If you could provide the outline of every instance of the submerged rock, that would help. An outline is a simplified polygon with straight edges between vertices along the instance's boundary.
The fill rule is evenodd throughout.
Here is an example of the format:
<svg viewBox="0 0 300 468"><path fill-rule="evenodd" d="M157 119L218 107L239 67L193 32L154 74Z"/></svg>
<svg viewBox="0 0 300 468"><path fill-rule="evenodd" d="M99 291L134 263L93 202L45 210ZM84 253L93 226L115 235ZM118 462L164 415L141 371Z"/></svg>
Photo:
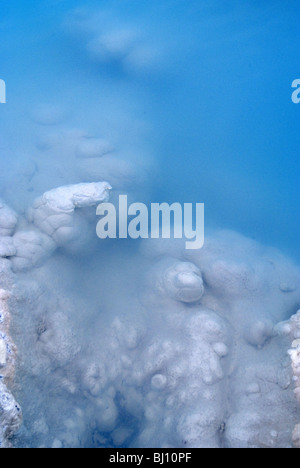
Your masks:
<svg viewBox="0 0 300 468"><path fill-rule="evenodd" d="M11 447L10 439L19 428L22 422L22 414L21 409L13 397L4 384L0 380L0 448L7 448Z"/></svg>
<svg viewBox="0 0 300 468"><path fill-rule="evenodd" d="M10 439L19 428L22 422L22 414L20 406L18 404L7 386L12 385L15 371L16 349L9 334L11 317L8 306L8 300L10 296L10 293L0 288L0 448L7 448L11 447Z"/></svg>
<svg viewBox="0 0 300 468"><path fill-rule="evenodd" d="M42 232L48 236L59 246L67 245L71 241L79 235L80 227L76 222L74 218L74 214L75 210L93 207L99 203L108 200L109 194L111 187L107 182L102 182L98 183L94 183L80 184L62 187L47 192L35 201L28 214L28 218L31 223Z"/></svg>
<svg viewBox="0 0 300 468"><path fill-rule="evenodd" d="M62 187L47 192L36 200L29 210L28 219L16 227L14 215L5 236L0 237L0 251L3 268L0 279L12 272L26 273L27 283L12 285L15 320L14 326L22 359L20 383L22 400L26 402L26 413L31 415L24 429L15 438L17 445L52 447L85 447L92 442L98 446L113 446L119 443L137 447L283 447L297 445L297 429L300 413L293 395L292 372L296 383L295 394L299 401L298 375L300 327L298 314L286 321L289 314L300 302L299 288L283 287L282 278L286 278L289 285L300 284L300 274L297 267L277 253L233 233L221 233L209 238L201 251L187 251L181 242L144 240L139 251L116 250L104 242L89 261L66 255L67 248L84 245L84 237L89 225L89 209L107 199L111 187L106 181ZM3 397L0 439L3 446L9 446L9 439L21 423L20 409L6 388L14 379L15 348L9 334L10 315L7 302L11 294L0 289L0 372L4 379L0 388ZM292 369L286 359L287 348L291 346ZM58 247L62 247L59 255L50 257Z"/></svg>
<svg viewBox="0 0 300 468"><path fill-rule="evenodd" d="M11 236L14 232L18 221L17 214L4 203L0 200L0 236Z"/></svg>

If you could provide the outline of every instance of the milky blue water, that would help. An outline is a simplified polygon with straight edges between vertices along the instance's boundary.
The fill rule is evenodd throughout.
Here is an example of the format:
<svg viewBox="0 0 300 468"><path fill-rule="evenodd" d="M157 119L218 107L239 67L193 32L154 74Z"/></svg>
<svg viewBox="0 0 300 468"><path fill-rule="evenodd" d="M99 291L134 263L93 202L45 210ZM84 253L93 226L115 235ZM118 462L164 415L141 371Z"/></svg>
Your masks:
<svg viewBox="0 0 300 468"><path fill-rule="evenodd" d="M276 247L299 263L300 208L299 203L300 168L299 162L300 134L300 106L292 102L292 82L300 77L299 55L300 35L300 4L278 0L246 0L242 2L214 0L2 0L0 7L0 78L6 81L7 104L0 104L0 198L22 215L31 202L45 191L59 186L82 181L77 168L78 161L69 148L78 131L113 142L123 160L132 159L141 167L132 187L138 201L155 202L205 203L205 224L207 230L229 228L267 245ZM95 253L94 264L78 259L78 276L69 257L54 257L51 268L72 273L61 273L67 292L73 291L80 313L77 325L83 335L85 316L81 315L80 302L89 310L93 330L96 314L105 322L107 310L130 312L131 302L125 305L115 292L121 283L124 289L128 286L123 277L128 275L128 283L136 281L135 262L130 259L137 253L131 244L119 244L116 250ZM97 273L102 273L102 262L107 264L108 279L114 278L114 268L122 270L111 287L104 278L104 289L112 288L105 299L98 299ZM24 387L19 392L26 425L31 418L32 393ZM42 377L33 389L42 409L47 408L48 396ZM36 444L30 429L28 434L21 433L20 444ZM55 143L57 135L61 135L55 150L48 152L47 142ZM49 411L57 406L54 395ZM83 342L89 347L89 333ZM22 351L22 338L20 334L18 346Z"/></svg>
<svg viewBox="0 0 300 468"><path fill-rule="evenodd" d="M141 139L139 150L143 153L143 146L150 148L156 159L159 173L153 186L153 201L205 202L206 206L206 222L208 226L230 227L266 243L279 247L298 259L299 209L299 136L300 108L291 102L291 82L299 76L299 5L274 1L227 2L202 0L124 1L76 1L13 0L1 3L0 34L0 77L7 83L7 104L0 107L1 141L1 167L9 166L14 158L26 158L37 131L29 117L30 110L41 103L61 105L67 110L67 122L70 126L109 131L109 125L114 126L112 133L123 133L131 143L137 137L130 122L125 123L128 113L137 121L142 121L148 129ZM88 29L100 31L108 25L112 28L138 30L140 39L156 58L150 65L127 68L114 59L99 63L90 59L86 52L86 45L91 35ZM84 28L79 28L75 18L83 10L91 23ZM102 20L96 19L96 12L106 12Z"/></svg>

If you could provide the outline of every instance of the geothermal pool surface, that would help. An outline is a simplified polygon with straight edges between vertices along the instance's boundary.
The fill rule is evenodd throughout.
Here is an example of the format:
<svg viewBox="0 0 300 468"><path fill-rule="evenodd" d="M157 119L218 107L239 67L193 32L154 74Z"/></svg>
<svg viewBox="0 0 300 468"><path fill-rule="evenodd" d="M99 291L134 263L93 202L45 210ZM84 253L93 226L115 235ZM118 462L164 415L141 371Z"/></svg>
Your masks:
<svg viewBox="0 0 300 468"><path fill-rule="evenodd" d="M299 7L272 0L242 3L201 0L104 1L12 0L0 10L0 78L6 82L6 104L0 104L0 447L30 448L179 447L300 447L300 376L299 161L299 107L292 102L292 82L298 78ZM129 203L205 203L205 241L202 249L187 250L184 239L100 239L96 233L96 207L104 203L118 204L119 195L127 195Z"/></svg>

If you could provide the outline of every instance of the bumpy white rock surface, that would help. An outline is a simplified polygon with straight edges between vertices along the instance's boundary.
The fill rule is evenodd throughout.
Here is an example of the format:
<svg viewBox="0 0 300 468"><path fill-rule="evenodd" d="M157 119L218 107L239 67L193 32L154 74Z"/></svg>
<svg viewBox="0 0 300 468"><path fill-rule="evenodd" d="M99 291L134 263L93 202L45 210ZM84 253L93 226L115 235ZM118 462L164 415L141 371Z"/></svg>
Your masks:
<svg viewBox="0 0 300 468"><path fill-rule="evenodd" d="M18 219L14 212L1 202L0 207L0 256L7 259L6 267L10 266L14 272L26 272L36 267L40 267L58 246L66 245L77 236L76 228L79 229L79 224L74 221L77 209L84 210L108 199L108 193L111 188L108 183L101 183L81 184L63 187L47 192L37 200L29 211L29 225L23 221L19 230L15 233ZM46 366L62 366L77 354L77 347L67 345L70 335L70 328L67 324L65 317L58 312L46 320L47 326L42 323L39 327L37 350L40 357L33 365L33 369L40 369L39 362ZM0 290L0 366L1 378L12 383L14 374L16 350L9 335L10 314L8 310L7 301L10 295L4 290ZM0 443L2 447L11 446L7 438L11 437L20 424L21 416L20 409L7 389L3 380L3 385L0 389L0 397L2 404L0 415ZM60 329L56 326L60 323Z"/></svg>
<svg viewBox="0 0 300 468"><path fill-rule="evenodd" d="M300 404L300 309L296 314L292 316L290 320L285 322L279 323L276 328L276 330L279 335L288 336L291 341L291 349L289 349L288 354L290 355L293 373L293 379L295 386L294 392L297 400ZM300 424L297 424L294 429L293 434L293 443L296 448L300 448Z"/></svg>
<svg viewBox="0 0 300 468"><path fill-rule="evenodd" d="M73 238L74 234L73 230L74 224L73 212L78 208L87 208L95 206L98 203L108 200L108 196L111 186L106 182L99 183L95 183L79 184L70 186L60 187L45 193L41 197L36 200L29 212L28 218L38 229L46 234L50 237L59 245L65 244Z"/></svg>
<svg viewBox="0 0 300 468"><path fill-rule="evenodd" d="M295 426L293 433L293 443L295 448L300 448L300 424L299 424Z"/></svg>
<svg viewBox="0 0 300 468"><path fill-rule="evenodd" d="M202 251L188 251L178 242L144 240L140 251L135 253L111 249L100 250L85 264L81 261L52 258L38 270L33 270L15 292L14 310L18 319L17 333L22 334L19 349L24 358L21 382L23 395L25 424L15 439L17 446L70 447L271 447L291 447L298 444L300 410L294 395L293 371L287 351L299 332L297 319L288 320L300 299L300 274L298 268L280 254L232 232L223 232L208 238Z"/></svg>
<svg viewBox="0 0 300 468"><path fill-rule="evenodd" d="M10 328L11 318L9 309L8 302L11 296L11 293L4 289L0 289L0 377L5 380L10 382L13 380L15 368L16 350L15 346L10 336Z"/></svg>
<svg viewBox="0 0 300 468"><path fill-rule="evenodd" d="M166 295L162 301L161 287L162 281L161 262L158 263L158 282L152 281L156 286L157 295L148 294L143 303L145 307L152 303L152 315L154 308L160 307L164 317L172 314L172 321L176 323L178 313L184 313L186 323L197 308L199 316L206 309L206 316L202 315L201 324L203 330L207 325L213 337L217 330L211 319L215 313L226 321L226 338L219 339L212 347L217 356L223 356L223 364L227 362L223 376L219 365L206 366L210 361L209 356L198 343L199 357L191 361L197 362L202 372L208 367L208 374L204 373L204 382L208 387L198 394L197 401L201 401L201 396L210 390L210 380L219 387L211 369L216 369L215 373L220 379L219 396L213 398L214 403L210 409L210 417L202 416L207 406L203 401L197 413L196 402L189 424L183 426L181 434L185 434L185 442L187 446L242 447L285 447L292 446L293 425L297 420L298 409L293 399L292 372L286 354L289 343L283 336L278 336L276 323L287 315L298 304L300 279L298 268L274 250L265 248L252 241L232 232L223 232L207 239L203 249L195 252L185 251L176 244L173 249L163 241L159 244L153 241L152 259L165 253L174 264L174 257L181 258L182 268L186 268L186 260L193 263L203 281L203 293L193 305L184 305L179 297L177 307L174 303L174 294L167 305ZM190 386L190 376L187 372L185 379L186 388L194 389L195 385ZM172 276L166 268L167 278L173 279L173 287L177 286L176 275ZM151 250L147 244L145 251L147 258L151 258ZM201 337L202 347L206 338ZM166 292L171 290L167 282ZM290 286L282 288L283 283ZM193 356L191 348L188 355ZM207 439L207 434L211 434L211 438Z"/></svg>
<svg viewBox="0 0 300 468"><path fill-rule="evenodd" d="M12 439L17 447L217 447L299 447L300 393L300 314L296 313L300 300L300 271L293 263L273 249L268 249L236 233L224 231L207 238L204 247L197 251L184 250L184 242L152 239L142 241L140 249L108 248L102 241L88 258L64 255L68 248L83 245L86 233L95 221L95 209L91 222L90 211L96 204L107 200L111 187L106 181L61 187L47 192L36 200L29 211L27 220L21 220L3 203L0 212L0 306L0 445L9 448L11 438L21 424L21 411L8 389L15 381L16 348L11 338L8 299L14 314L13 328L22 362L17 381L26 422ZM100 156L100 142L89 142L78 151L82 160L103 160L106 156ZM51 255L58 247L62 247L59 256ZM27 274L14 277L12 271Z"/></svg>
<svg viewBox="0 0 300 468"><path fill-rule="evenodd" d="M14 271L26 271L41 265L54 251L56 248L55 242L48 236L36 230L19 231L12 238L15 254L11 259Z"/></svg>
<svg viewBox="0 0 300 468"><path fill-rule="evenodd" d="M12 385L14 377L15 371L16 349L9 334L10 324L11 319L8 306L8 301L10 297L10 293L4 289L0 289L0 448L7 448L11 447L10 439L18 429L20 427L22 420L22 414L20 406L17 403L7 386ZM0 265L0 270L2 266Z"/></svg>
<svg viewBox="0 0 300 468"><path fill-rule="evenodd" d="M162 262L160 277L159 278L157 272L155 280L157 289L161 292L162 295L166 295L176 301L186 303L195 303L200 300L204 293L204 285L200 269L193 264L188 262L173 262L168 265L164 262ZM159 269L156 266L155 270Z"/></svg>
<svg viewBox="0 0 300 468"><path fill-rule="evenodd" d="M10 258L14 272L26 271L39 266L59 247L69 248L73 247L79 249L80 245L89 240L86 235L88 220L88 214L86 210L103 201L107 201L111 187L107 182L98 183L72 185L58 188L45 193L35 201L28 213L28 223L22 226L14 234L17 218L10 209L3 205L3 221L0 214L0 228L6 236L0 238L0 257ZM7 237L8 233L13 236Z"/></svg>
<svg viewBox="0 0 300 468"><path fill-rule="evenodd" d="M13 239L12 237L2 237L0 240L0 257L6 258L8 257L12 257L17 254L17 250L14 244Z"/></svg>
<svg viewBox="0 0 300 468"><path fill-rule="evenodd" d="M7 360L7 347L4 339L1 336L0 341L0 369L6 366Z"/></svg>
<svg viewBox="0 0 300 468"><path fill-rule="evenodd" d="M99 183L79 184L57 188L45 193L41 198L36 201L33 207L34 210L45 210L49 209L59 213L72 213L77 208L83 208L93 206L100 202L108 199L108 192L112 187L106 182L101 182ZM34 221L39 219L38 214L34 211L32 220ZM41 214L42 221L44 219Z"/></svg>
<svg viewBox="0 0 300 468"><path fill-rule="evenodd" d="M21 409L5 385L0 380L0 448L10 448L11 446L9 440L18 429L20 427L22 420L22 416Z"/></svg>

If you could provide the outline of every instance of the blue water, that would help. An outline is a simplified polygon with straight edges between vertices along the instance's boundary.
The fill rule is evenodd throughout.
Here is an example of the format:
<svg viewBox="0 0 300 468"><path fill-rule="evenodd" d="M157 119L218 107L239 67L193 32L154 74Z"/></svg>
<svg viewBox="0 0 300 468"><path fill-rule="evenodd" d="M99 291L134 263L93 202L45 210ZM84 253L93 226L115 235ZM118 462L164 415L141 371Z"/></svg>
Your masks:
<svg viewBox="0 0 300 468"><path fill-rule="evenodd" d="M153 201L205 202L207 225L233 228L266 243L277 246L299 259L297 249L299 229L299 107L291 102L291 82L299 76L299 5L283 4L279 1L242 2L198 1L86 1L21 1L13 0L1 4L1 21L0 73L7 85L7 105L0 108L1 147L10 150L10 160L31 144L36 131L29 117L30 109L42 102L63 105L68 111L68 124L93 129L108 128L108 121L116 122L118 115L126 116L129 109L134 118L144 120L151 129L145 136L145 146L150 147L158 163L159 175L153 188ZM100 11L108 13L104 23L139 30L146 44L154 49L158 57L151 69L125 70L113 60L100 64L90 60L85 51L86 31L78 31L72 22L74 9L82 7L92 15ZM119 132L127 133L126 125L120 125ZM129 131L129 139L136 135Z"/></svg>
<svg viewBox="0 0 300 468"><path fill-rule="evenodd" d="M232 229L260 242L278 248L299 263L300 208L299 203L300 169L299 165L300 105L292 103L292 82L300 77L299 56L300 34L299 28L300 4L275 0L246 0L242 2L213 0L33 0L2 0L0 7L0 78L6 81L8 102L0 106L0 196L20 214L40 194L55 187L81 181L73 166L77 160L68 153L68 141L62 140L55 153L45 151L45 137L52 140L59 131L79 130L111 141L123 158L132 157L143 166L147 158L154 160L145 183L142 168L138 178L137 201L156 202L205 203L206 229ZM126 303L114 292L121 284L124 289L137 281L133 257L138 251L128 242L96 254L93 261L64 256L59 252L49 265L63 278L62 283L80 309L80 317L73 320L83 330L89 320L81 313L89 304L92 329L98 313L105 324L107 310L131 312L131 302ZM32 393L26 394L26 384L20 392L26 424L31 417L32 394L42 399L41 408L49 405L42 377ZM97 48L97 37L108 37L108 51L103 57ZM51 110L50 121L43 123L37 116L41 108ZM97 273L103 282L110 308L101 296ZM101 264L106 266L109 278L116 278L112 286L105 277ZM52 396L49 413L56 407L56 396ZM37 169L32 180L30 173L32 165ZM91 345L88 332L84 345ZM33 445L31 433L26 436ZM98 296L103 311L99 312ZM22 351L22 338L18 346Z"/></svg>

